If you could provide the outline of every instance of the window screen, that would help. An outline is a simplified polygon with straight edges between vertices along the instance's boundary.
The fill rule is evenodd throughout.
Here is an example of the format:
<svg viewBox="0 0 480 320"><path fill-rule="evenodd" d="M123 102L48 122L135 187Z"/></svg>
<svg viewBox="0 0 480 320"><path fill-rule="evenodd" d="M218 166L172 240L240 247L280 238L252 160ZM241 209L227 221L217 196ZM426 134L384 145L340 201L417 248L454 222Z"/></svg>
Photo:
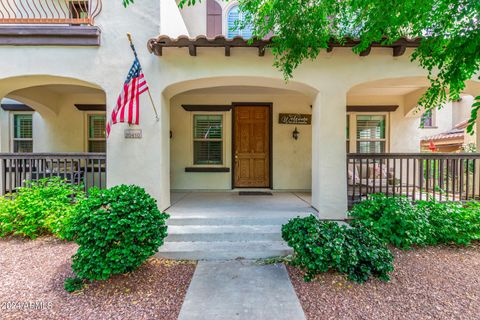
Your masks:
<svg viewBox="0 0 480 320"><path fill-rule="evenodd" d="M194 115L194 126L193 130L194 136L194 165L219 165L223 163L223 119L222 115Z"/></svg>
<svg viewBox="0 0 480 320"><path fill-rule="evenodd" d="M32 118L32 114L14 114L14 123L13 146L13 151L22 153L23 152L33 152L33 141Z"/></svg>
<svg viewBox="0 0 480 320"><path fill-rule="evenodd" d="M236 21L243 22L245 18L244 14L240 11L238 6L234 6L229 10L227 18L227 27L228 25L227 36L228 38L232 38L236 36L241 36L246 39L251 38L252 36L252 25L248 24L244 28L240 29L236 24Z"/></svg>
<svg viewBox="0 0 480 320"><path fill-rule="evenodd" d="M106 152L106 120L105 115L97 115L88 115L88 152L97 152L102 153Z"/></svg>

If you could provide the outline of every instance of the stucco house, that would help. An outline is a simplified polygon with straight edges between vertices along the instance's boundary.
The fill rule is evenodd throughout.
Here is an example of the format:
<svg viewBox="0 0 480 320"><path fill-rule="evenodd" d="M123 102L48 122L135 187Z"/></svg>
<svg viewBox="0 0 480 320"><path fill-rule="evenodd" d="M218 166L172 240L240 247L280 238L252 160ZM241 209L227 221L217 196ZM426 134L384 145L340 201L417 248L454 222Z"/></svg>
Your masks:
<svg viewBox="0 0 480 320"><path fill-rule="evenodd" d="M421 138L442 133L454 127L452 114L468 112L475 96L480 94L480 83L472 79L467 85L461 101L448 103L433 114L429 126L420 127L423 112L416 102L428 85L425 71L409 58L418 41L414 39L402 39L389 46L376 45L358 55L352 52L353 40L342 46L334 43L314 61L308 61L296 70L292 80L285 82L281 73L273 67L273 58L266 39L247 42L251 35L250 29L237 30L233 28L235 21L243 18L235 1L203 1L195 6L179 9L175 0L142 0L125 10L119 1L71 1L41 0L43 5L36 9L33 0L0 0L0 100L0 144L2 164L2 192L13 191L21 181L54 174L89 185L110 186L122 183L139 184L158 200L159 207L175 213L175 204L187 195L191 197L190 210L198 217L234 202L238 211L255 211L255 204L281 211L285 199L301 199L304 209L291 212L316 212L320 218L338 220L345 219L348 205L369 193L381 191L417 196L425 195L443 183L420 175L420 166L440 165L445 158L423 158L419 155ZM114 125L109 139L105 139L105 119L113 108L133 57L126 36L128 32L132 34L150 91L159 114L158 122L147 96L141 96L140 126ZM467 175L446 193L455 198L478 196L478 169L472 175ZM240 191L284 193L294 196L281 199L274 205L258 197L231 200ZM475 154L453 158L445 164L446 171L479 162ZM190 224L179 219L174 225Z"/></svg>

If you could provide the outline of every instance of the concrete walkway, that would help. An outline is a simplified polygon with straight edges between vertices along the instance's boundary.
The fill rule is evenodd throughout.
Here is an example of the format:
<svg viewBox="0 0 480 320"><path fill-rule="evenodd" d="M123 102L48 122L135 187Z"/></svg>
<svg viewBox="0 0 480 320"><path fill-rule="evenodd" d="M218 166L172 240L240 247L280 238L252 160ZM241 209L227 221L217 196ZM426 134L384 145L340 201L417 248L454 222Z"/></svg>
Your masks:
<svg viewBox="0 0 480 320"><path fill-rule="evenodd" d="M233 319L278 320L304 320L305 316L290 280L284 264L261 265L251 260L231 260L229 261L199 261L179 316L179 320L229 320Z"/></svg>

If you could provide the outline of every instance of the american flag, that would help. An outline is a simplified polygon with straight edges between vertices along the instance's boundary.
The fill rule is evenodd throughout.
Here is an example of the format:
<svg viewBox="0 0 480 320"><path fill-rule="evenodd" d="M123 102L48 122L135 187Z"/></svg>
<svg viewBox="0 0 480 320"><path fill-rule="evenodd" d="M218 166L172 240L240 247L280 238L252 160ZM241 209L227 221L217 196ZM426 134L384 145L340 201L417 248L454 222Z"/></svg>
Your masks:
<svg viewBox="0 0 480 320"><path fill-rule="evenodd" d="M106 130L107 137L109 136L112 124L121 123L125 123L139 125L139 96L143 93L148 90L148 86L143 74L140 63L137 57L135 57L133 64L124 83L123 89L118 98L116 106L112 112L111 117L107 123Z"/></svg>

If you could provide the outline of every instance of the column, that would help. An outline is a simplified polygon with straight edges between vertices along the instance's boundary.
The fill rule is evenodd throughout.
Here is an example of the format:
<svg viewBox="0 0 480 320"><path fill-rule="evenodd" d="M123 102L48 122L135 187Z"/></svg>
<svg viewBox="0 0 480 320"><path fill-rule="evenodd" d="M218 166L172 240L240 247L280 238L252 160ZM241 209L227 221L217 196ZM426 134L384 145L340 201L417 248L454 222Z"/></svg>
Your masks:
<svg viewBox="0 0 480 320"><path fill-rule="evenodd" d="M163 98L160 89L151 85L150 90L156 105L159 121L157 121L147 93L140 96L140 124L136 126L130 126L126 124L114 124L110 136L107 140L107 183L108 187L121 184L134 184L142 187L157 200L159 209L164 210L170 206L170 180L169 176L170 166L170 145L169 133L170 129L169 102ZM110 116L112 110L115 105L118 92L113 88L112 90L106 89L107 101L107 120ZM125 129L141 129L142 138L125 138Z"/></svg>
<svg viewBox="0 0 480 320"><path fill-rule="evenodd" d="M312 206L318 210L321 219L331 219L340 220L346 218L347 202L346 155L346 139L345 135L346 121L346 90L330 90L318 94L315 99L312 108Z"/></svg>

